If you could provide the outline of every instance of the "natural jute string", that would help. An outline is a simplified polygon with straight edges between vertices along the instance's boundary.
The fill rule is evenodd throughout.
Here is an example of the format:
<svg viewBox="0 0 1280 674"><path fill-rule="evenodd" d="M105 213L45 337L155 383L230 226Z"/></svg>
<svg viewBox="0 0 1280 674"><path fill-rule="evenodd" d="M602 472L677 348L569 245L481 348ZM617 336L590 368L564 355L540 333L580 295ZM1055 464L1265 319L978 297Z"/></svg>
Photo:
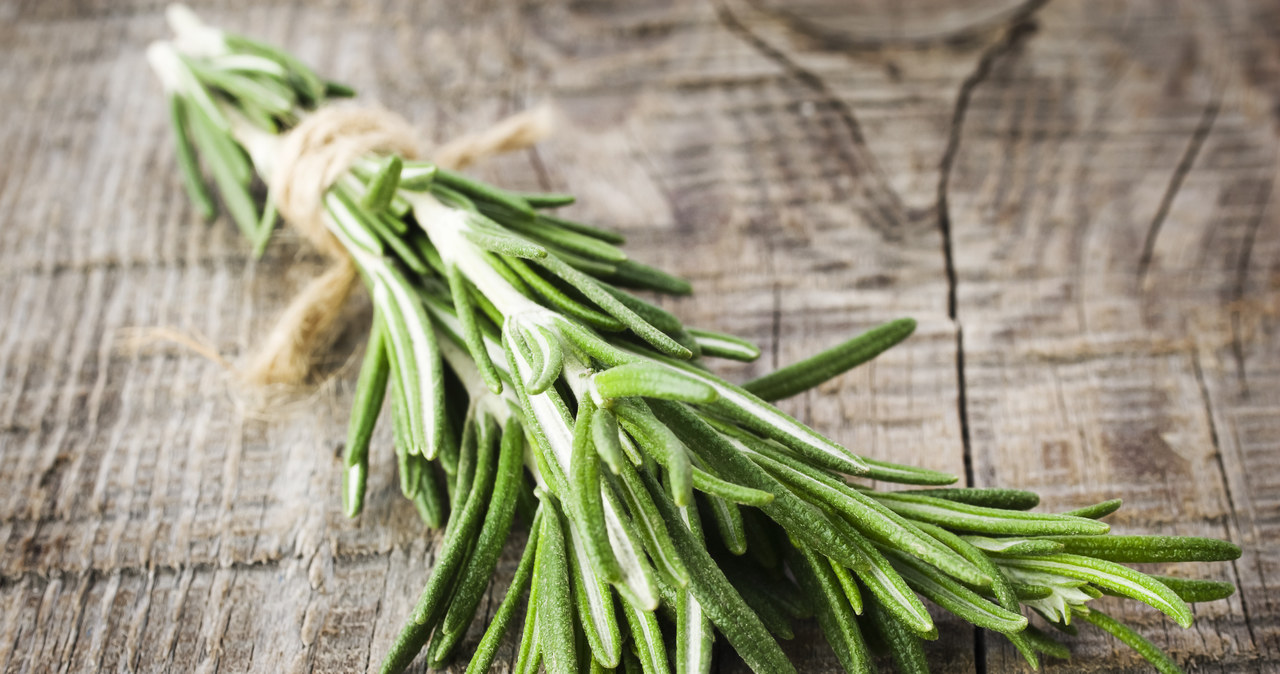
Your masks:
<svg viewBox="0 0 1280 674"><path fill-rule="evenodd" d="M287 133L276 157L268 185L283 219L333 262L329 269L309 283L280 316L270 333L249 357L239 375L250 385L298 385L306 379L317 356L340 334L342 309L358 277L353 261L326 225L322 201L325 193L360 157L371 154L397 154L406 160L422 157L416 132L403 118L382 108L365 106L324 107ZM551 129L550 111L542 106L507 118L483 132L458 138L433 152L434 163L445 169L460 169L486 157L527 148L547 135Z"/></svg>

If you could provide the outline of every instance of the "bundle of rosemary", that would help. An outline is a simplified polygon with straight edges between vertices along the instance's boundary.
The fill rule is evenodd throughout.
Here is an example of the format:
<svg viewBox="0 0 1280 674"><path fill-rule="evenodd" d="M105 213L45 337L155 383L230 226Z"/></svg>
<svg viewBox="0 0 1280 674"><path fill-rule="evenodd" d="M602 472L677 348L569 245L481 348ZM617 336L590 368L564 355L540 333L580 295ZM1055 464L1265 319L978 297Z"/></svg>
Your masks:
<svg viewBox="0 0 1280 674"><path fill-rule="evenodd" d="M896 320L802 362L738 387L710 373L702 358L754 359L760 351L736 337L687 328L677 318L625 289L687 294L688 283L628 259L616 234L554 215L571 196L509 192L424 161L366 153L332 176L319 202L323 224L354 263L372 299L374 315L350 421L342 496L347 515L361 512L372 430L389 391L400 486L429 527L443 527L436 565L381 671L402 671L423 649L432 667L453 657L476 612L518 513L530 530L515 576L471 658L466 671L486 671L520 610L524 616L515 671L579 671L708 672L715 639L722 638L757 672L795 671L776 641L792 637L792 621L813 617L848 671L870 671L875 650L886 651L900 672L927 672L922 642L938 635L923 598L979 627L1001 633L1036 667L1041 655L1068 658L1067 648L1028 622L1024 608L1069 634L1078 619L1110 632L1164 672L1180 671L1176 663L1132 629L1089 605L1104 594L1137 599L1187 627L1193 618L1187 603L1228 597L1230 583L1147 575L1123 563L1231 560L1240 554L1232 543L1202 538L1112 535L1100 519L1120 508L1119 499L1061 514L1030 513L1039 497L1020 490L953 488L951 475L864 458L836 444L770 405L865 362L912 333L914 321ZM350 95L278 49L204 26L184 8L172 8L176 40L152 45L149 56L168 93L180 168L195 204L209 217L214 203L198 164L207 168L230 215L260 251L274 227L274 206L256 204L251 187L256 171L269 178L283 139L292 128L325 113L331 98ZM873 490L864 480L926 487L894 491Z"/></svg>

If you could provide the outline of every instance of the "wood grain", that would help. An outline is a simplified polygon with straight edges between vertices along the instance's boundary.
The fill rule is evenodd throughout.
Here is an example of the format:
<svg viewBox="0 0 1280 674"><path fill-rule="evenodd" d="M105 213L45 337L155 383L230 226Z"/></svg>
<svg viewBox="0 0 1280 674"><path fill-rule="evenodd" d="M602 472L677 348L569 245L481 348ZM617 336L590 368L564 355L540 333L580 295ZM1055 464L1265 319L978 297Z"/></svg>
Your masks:
<svg viewBox="0 0 1280 674"><path fill-rule="evenodd" d="M692 278L698 294L665 304L692 324L746 335L765 349L760 363L719 368L738 379L787 363L883 320L906 315L920 319L918 335L877 361L784 405L823 432L867 454L959 473L972 485L1035 488L1053 509L1124 495L1116 530L1225 536L1246 550L1238 563L1185 569L1238 583L1235 598L1197 607L1196 627L1178 631L1153 612L1109 604L1194 671L1277 671L1280 657L1280 238L1274 192L1280 119L1280 12L1273 2L1129 0L1114 3L775 0L442 2L223 2L197 4L207 21L278 43L410 119L438 142L546 99L564 111L565 128L538 149L485 164L478 173L509 187L568 190L581 196L574 214L625 231L634 256ZM164 31L161 2L8 0L0 11L0 341L0 671L358 671L377 667L432 564L433 537L397 493L389 451L380 452L361 519L342 518L335 490L363 314L325 366L330 376L309 395L264 409L217 364L146 334L158 325L197 336L233 362L322 263L286 232L256 261L225 218L205 225L184 200L169 144L163 102L141 54ZM1025 671L1007 643L944 620L942 639L928 647L937 672ZM1141 672L1140 661L1109 639L1084 630L1072 644L1079 657L1050 671ZM810 624L786 647L805 672L836 671L837 663ZM499 565L496 591L511 577L517 547ZM719 670L742 670L724 655Z"/></svg>

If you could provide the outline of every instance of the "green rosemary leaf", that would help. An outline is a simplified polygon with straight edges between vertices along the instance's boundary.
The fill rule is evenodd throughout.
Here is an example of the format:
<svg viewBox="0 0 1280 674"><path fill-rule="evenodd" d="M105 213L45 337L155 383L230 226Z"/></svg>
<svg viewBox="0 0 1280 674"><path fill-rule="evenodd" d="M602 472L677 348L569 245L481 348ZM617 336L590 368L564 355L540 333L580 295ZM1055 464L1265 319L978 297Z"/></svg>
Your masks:
<svg viewBox="0 0 1280 674"><path fill-rule="evenodd" d="M604 410L596 410L590 397L584 397L580 403L574 430L573 455L570 463L577 528L581 531L585 549L590 559L592 569L610 583L616 583L622 581L622 573L609 541L605 518L599 470L599 455L596 450L598 443L593 442L593 434L587 432L587 428L608 422L598 422L596 417L609 413ZM613 435L615 443L617 437L615 424Z"/></svg>
<svg viewBox="0 0 1280 674"><path fill-rule="evenodd" d="M513 417L501 434L497 470L491 499L482 517L483 521L470 558L455 591L442 623L443 632L462 634L471 621L492 575L504 542L508 537L514 516L516 498L523 473L524 432L520 422Z"/></svg>
<svg viewBox="0 0 1280 674"><path fill-rule="evenodd" d="M919 635L882 606L879 600L873 596L867 599L866 614L868 618L865 622L870 626L873 634L877 636L887 645L894 664L895 671L901 674L928 674L929 669L922 641Z"/></svg>
<svg viewBox="0 0 1280 674"><path fill-rule="evenodd" d="M521 328L526 343L537 357L537 366L532 377L524 383L532 396L543 392L550 388L560 374L563 366L563 353L558 339L551 332L539 325Z"/></svg>
<svg viewBox="0 0 1280 674"><path fill-rule="evenodd" d="M638 315L623 304L590 277L569 266L554 256L549 256L535 261L540 265L578 290L655 349L667 356L679 359L686 359L692 357L692 352L677 343L664 333L645 321Z"/></svg>
<svg viewBox="0 0 1280 674"><path fill-rule="evenodd" d="M1017 595L1011 583L980 549L953 533L935 525L921 524L920 529L949 547L976 566L992 578L990 589L1000 607L1014 614L1020 614L1021 606ZM1034 648L1022 637L1021 633L1005 635L1033 668L1038 670L1039 662Z"/></svg>
<svg viewBox="0 0 1280 674"><path fill-rule="evenodd" d="M960 583L912 557L891 549L888 554L894 563L894 567L913 589L948 611L977 626L1006 634L1015 634L1027 626L1026 618L987 601Z"/></svg>
<svg viewBox="0 0 1280 674"><path fill-rule="evenodd" d="M1122 505L1122 499L1113 499L1067 512L1062 514L1093 519L1100 519L1117 511Z"/></svg>
<svg viewBox="0 0 1280 674"><path fill-rule="evenodd" d="M677 552L669 531L654 502L667 498L664 493L650 495L635 468L626 463L618 476L606 475L607 479L613 484L627 505L633 521L636 525L645 548L657 568L666 574L666 580L678 588L686 586L689 581L689 573Z"/></svg>
<svg viewBox="0 0 1280 674"><path fill-rule="evenodd" d="M399 186L400 176L403 166L400 156L390 155L384 161L368 182L368 186L360 205L371 212L376 213L388 208Z"/></svg>
<svg viewBox="0 0 1280 674"><path fill-rule="evenodd" d="M860 552L871 562L866 570L853 570L862 582L876 599L891 613L916 633L927 639L936 638L937 631L930 614L903 578L884 555L869 543L862 543Z"/></svg>
<svg viewBox="0 0 1280 674"><path fill-rule="evenodd" d="M860 457L868 467L867 471L860 476L868 479L900 484L923 485L947 485L955 483L958 479L955 475L938 471L893 463L867 457Z"/></svg>
<svg viewBox="0 0 1280 674"><path fill-rule="evenodd" d="M350 200L349 205L362 221L367 229L375 235L391 249L403 264L416 274L425 275L430 273L429 266L416 250L390 227L385 223L391 218L381 217L376 214L366 211L347 195L346 198Z"/></svg>
<svg viewBox="0 0 1280 674"><path fill-rule="evenodd" d="M791 561L791 566L811 604L816 607L819 625L846 672L871 672L871 658L861 634L855 614L847 599L826 558L816 554L801 542L792 540L797 553Z"/></svg>
<svg viewBox="0 0 1280 674"><path fill-rule="evenodd" d="M400 189L417 192L429 190L434 182L437 168L434 164L418 161L408 161L403 163L403 167L400 173L398 185Z"/></svg>
<svg viewBox="0 0 1280 674"><path fill-rule="evenodd" d="M688 281L669 274L661 270L638 263L632 260L626 260L615 265L615 271L607 279L616 285L633 288L644 289L674 295L686 295L692 293L692 287Z"/></svg>
<svg viewBox="0 0 1280 674"><path fill-rule="evenodd" d="M714 388L701 381L684 375L679 371L653 363L636 362L611 368L597 373L592 377L596 391L606 398L644 397L707 404L714 402L719 396Z"/></svg>
<svg viewBox="0 0 1280 674"><path fill-rule="evenodd" d="M529 536L512 580L489 625L483 635L466 669L466 674L480 674L489 670L518 607L520 599L530 584L533 571L538 536L541 529L541 521L544 515L542 510L538 508L530 527Z"/></svg>
<svg viewBox="0 0 1280 674"><path fill-rule="evenodd" d="M557 208L570 205L576 202L576 198L572 194L555 193L516 192L509 191L508 194L524 201L533 208L538 209L548 209Z"/></svg>
<svg viewBox="0 0 1280 674"><path fill-rule="evenodd" d="M1047 538L1063 545L1066 553L1076 554L1114 562L1129 563L1179 562L1212 562L1237 560L1242 553L1239 547L1227 541L1196 537L1174 536L1133 536L1109 535L1105 536L1055 536Z"/></svg>
<svg viewBox="0 0 1280 674"><path fill-rule="evenodd" d="M1029 644L1039 653L1057 659L1065 660L1070 659L1071 655L1069 649L1035 626L1028 626L1022 633L1026 638Z"/></svg>
<svg viewBox="0 0 1280 674"><path fill-rule="evenodd" d="M548 674L568 674L576 671L576 660L574 638L574 608L570 596L570 581L562 522L555 502L548 496L543 496L543 506L547 511L538 545L537 559L538 605L538 639Z"/></svg>
<svg viewBox="0 0 1280 674"><path fill-rule="evenodd" d="M771 503L774 499L774 494L723 480L708 472L696 467L692 467L692 483L694 488L706 494L738 504L760 507Z"/></svg>
<svg viewBox="0 0 1280 674"><path fill-rule="evenodd" d="M531 220L536 216L535 210L523 199L483 182L477 181L458 173L437 167L435 178L436 183L461 193L465 195L474 201L483 201L498 204Z"/></svg>
<svg viewBox="0 0 1280 674"><path fill-rule="evenodd" d="M795 671L792 665L756 615L736 591L699 540L685 527L675 506L665 499L657 498L655 503L663 519L667 524L678 552L688 569L690 578L689 589L697 599L707 616L726 638L748 666L757 671L781 674ZM662 488L648 471L641 475L650 493L660 493Z"/></svg>
<svg viewBox="0 0 1280 674"><path fill-rule="evenodd" d="M538 549L535 553L534 565L522 634L513 668L513 674L538 674L542 656L539 640L538 610L541 603L540 594L544 584L540 578L541 563L539 559L542 539L546 534L546 521L548 517L544 515L538 534ZM537 512L544 513L541 501Z"/></svg>
<svg viewBox="0 0 1280 674"><path fill-rule="evenodd" d="M461 508L455 506L439 550L436 563L413 613L413 622L433 628L442 617L453 592L460 571L464 568L485 517L485 512L490 503L490 496L495 485L497 425L491 418L477 418L475 425L477 429L475 472L470 488L464 490L461 484L455 492L455 503L462 500ZM465 492L465 501L459 498Z"/></svg>
<svg viewBox="0 0 1280 674"><path fill-rule="evenodd" d="M187 108L187 118L193 139L211 173L228 213L246 238L254 241L259 219L259 214L247 187L252 175L242 151L209 121L207 117L197 106Z"/></svg>
<svg viewBox="0 0 1280 674"><path fill-rule="evenodd" d="M1183 628L1190 626L1193 617L1187 605L1174 591L1147 575L1112 562L1072 554L1058 553L1058 554L1024 558L1007 557L996 560L999 566L1048 573L1084 581L1145 603L1173 618Z"/></svg>
<svg viewBox="0 0 1280 674"><path fill-rule="evenodd" d="M938 498L978 506L1010 510L1028 510L1037 506L1040 500L1039 495L1033 492L1015 489L985 488L942 488L935 489L906 490L901 493Z"/></svg>
<svg viewBox="0 0 1280 674"><path fill-rule="evenodd" d="M719 397L709 408L744 428L777 442L821 467L855 475L865 474L870 468L862 458L824 437L768 403L748 392L687 363L673 360L661 360L665 364L715 387Z"/></svg>
<svg viewBox="0 0 1280 674"><path fill-rule="evenodd" d="M186 104L183 97L177 94L169 94L171 130L179 166L186 191L203 220L210 220L214 215L214 205L211 194L201 175L192 143L187 119Z"/></svg>
<svg viewBox="0 0 1280 674"><path fill-rule="evenodd" d="M703 420L679 403L655 400L650 404L656 416L672 430L689 448L697 447L700 456L726 478L754 489L774 494L774 501L760 508L793 535L801 538L817 550L851 567L866 565L853 544L833 530L827 518L753 463L725 438Z"/></svg>
<svg viewBox="0 0 1280 674"><path fill-rule="evenodd" d="M839 513L864 534L898 549L909 552L950 575L977 586L985 586L992 580L973 564L921 532L913 524L880 503L837 479L801 463L776 454L769 456L760 452L768 447L761 443L751 446L742 443L741 448L756 462L788 486Z"/></svg>
<svg viewBox="0 0 1280 674"><path fill-rule="evenodd" d="M1022 583L1012 582L1010 584L1020 604L1029 601L1049 598L1055 593L1052 587Z"/></svg>
<svg viewBox="0 0 1280 674"><path fill-rule="evenodd" d="M579 533L581 522L574 522L573 518L567 518L563 528L567 537L573 596L591 660L609 669L616 668L621 661L622 639L617 622L610 582L595 573L598 567ZM603 512L599 523L603 529ZM612 551L607 553L612 560Z"/></svg>
<svg viewBox="0 0 1280 674"><path fill-rule="evenodd" d="M626 325L617 318L586 306L565 294L518 258L508 258L503 260L511 269L539 295L570 317L580 320L594 328L614 332L625 329Z"/></svg>
<svg viewBox="0 0 1280 674"><path fill-rule="evenodd" d="M658 589L653 568L644 557L642 540L632 519L626 515L621 500L612 489L602 489L605 505L605 520L610 542L622 572L622 582L614 585L620 595L629 602L647 611L655 610L659 605Z"/></svg>
<svg viewBox="0 0 1280 674"><path fill-rule="evenodd" d="M780 640L790 640L794 638L795 634L789 619L781 609L773 603L771 599L756 586L749 584L740 584L735 582L734 586L747 604L757 615L770 634Z"/></svg>
<svg viewBox="0 0 1280 674"><path fill-rule="evenodd" d="M1013 511L977 506L924 496L899 493L874 493L873 498L905 517L961 530L979 533L1020 536L1087 534L1106 534L1110 527L1094 520L1053 514Z"/></svg>
<svg viewBox="0 0 1280 674"><path fill-rule="evenodd" d="M639 358L623 351L605 341L588 328L577 324L565 317L556 317L554 320L557 330L571 345L607 367L612 367L633 362L638 362Z"/></svg>
<svg viewBox="0 0 1280 674"><path fill-rule="evenodd" d="M740 510L735 503L723 498L707 494L710 514L715 525L720 539L727 550L734 555L741 555L746 553L748 549L748 541L745 522ZM772 551L771 546L757 546L764 548L768 548ZM770 493L770 502L774 496Z"/></svg>
<svg viewBox="0 0 1280 674"><path fill-rule="evenodd" d="M340 95L345 88L335 83L330 87L294 56L271 45L238 35L224 34L225 43L233 51L254 54L277 62L288 71L299 92L311 103L321 102L330 90Z"/></svg>
<svg viewBox="0 0 1280 674"><path fill-rule="evenodd" d="M384 401L390 369L386 353L380 316L375 315L371 327L365 354L356 386L346 445L344 480L342 493L344 512L348 517L355 517L362 509L368 465L368 451L371 436Z"/></svg>
<svg viewBox="0 0 1280 674"><path fill-rule="evenodd" d="M410 463L412 440L408 425L408 414L405 408L404 397L399 388L392 385L392 397L394 450L396 455L401 492L407 498L412 498L420 485L412 473L412 468L417 466ZM392 369L393 373L395 368L393 363Z"/></svg>
<svg viewBox="0 0 1280 674"><path fill-rule="evenodd" d="M669 334L675 334L684 329L682 322L670 312L625 291L608 284L601 284L602 287L635 313L658 329Z"/></svg>
<svg viewBox="0 0 1280 674"><path fill-rule="evenodd" d="M748 341L729 334L697 329L689 329L689 333L693 336L704 355L745 362L755 361L761 354L759 347Z"/></svg>
<svg viewBox="0 0 1280 674"><path fill-rule="evenodd" d="M1184 602L1195 603L1213 601L1228 598L1235 593L1235 586L1230 582L1200 579L1189 579L1158 575L1150 575L1153 579L1166 586L1180 597Z"/></svg>
<svg viewBox="0 0 1280 674"><path fill-rule="evenodd" d="M620 472L622 464L627 460L623 453L622 445L618 435L619 429L616 418L610 410L599 410L591 417L591 428L592 442L596 451L615 475Z"/></svg>
<svg viewBox="0 0 1280 674"><path fill-rule="evenodd" d="M503 388L502 383L484 342L484 338L478 327L471 298L470 285L454 264L450 264L445 268L456 314L466 347L489 390L495 394L500 394Z"/></svg>
<svg viewBox="0 0 1280 674"><path fill-rule="evenodd" d="M704 614L699 603L689 590L683 588L677 591L676 670L677 674L708 674L711 668L714 633L709 620Z"/></svg>
<svg viewBox="0 0 1280 674"><path fill-rule="evenodd" d="M1182 668L1165 652L1129 627L1096 609L1090 609L1078 614L1081 618L1107 632L1115 637L1138 653L1162 674L1183 674Z"/></svg>
<svg viewBox="0 0 1280 674"><path fill-rule="evenodd" d="M1064 547L1061 543L1050 540L1037 538L991 538L974 535L966 535L961 538L971 545L991 554L1004 555L1032 556L1062 552Z"/></svg>
<svg viewBox="0 0 1280 674"><path fill-rule="evenodd" d="M852 339L806 359L749 382L743 388L767 401L780 400L812 388L874 358L884 351L902 341L914 331L917 323L912 319L898 319L872 329Z"/></svg>
<svg viewBox="0 0 1280 674"><path fill-rule="evenodd" d="M421 464L419 486L413 498L414 505L419 514L420 518L428 528L435 529L440 527L445 520L447 495L441 487L438 481L435 464L416 456L412 459Z"/></svg>
<svg viewBox="0 0 1280 674"><path fill-rule="evenodd" d="M856 582L848 569L836 563L828 558L827 561L847 600L855 614L860 615L863 613L864 603Z"/></svg>
<svg viewBox="0 0 1280 674"><path fill-rule="evenodd" d="M677 506L688 506L692 501L693 480L691 459L688 449L676 434L654 416L650 407L640 399L612 399L612 409L623 426L644 452L669 471L669 486L673 500ZM605 372L626 368L639 363L619 366ZM598 392L600 387L597 378L594 383Z"/></svg>
<svg viewBox="0 0 1280 674"><path fill-rule="evenodd" d="M476 201L476 205L479 211L510 229L526 236L531 237L545 244L586 258L603 262L615 263L627 260L627 255L614 245L595 236L556 225L548 220L548 216L540 215L535 219L527 217L525 213L518 212L506 205L493 202Z"/></svg>
<svg viewBox="0 0 1280 674"><path fill-rule="evenodd" d="M268 192L260 219L257 225L256 232L251 241L253 248L253 254L255 258L260 258L265 252L266 247L274 230L278 215L276 203L272 195Z"/></svg>
<svg viewBox="0 0 1280 674"><path fill-rule="evenodd" d="M615 232L593 226L544 213L539 213L536 218L537 224L544 227L555 228L588 236L610 244L619 245L625 243L625 237Z"/></svg>
<svg viewBox="0 0 1280 674"><path fill-rule="evenodd" d="M633 643L638 652L642 671L646 674L669 674L670 670L660 626L652 613L640 609L623 599L623 612L630 629Z"/></svg>
<svg viewBox="0 0 1280 674"><path fill-rule="evenodd" d="M469 241L484 250L500 254L519 258L534 259L544 257L548 254L546 248L534 242L499 231L495 228L471 226L462 231L463 236Z"/></svg>

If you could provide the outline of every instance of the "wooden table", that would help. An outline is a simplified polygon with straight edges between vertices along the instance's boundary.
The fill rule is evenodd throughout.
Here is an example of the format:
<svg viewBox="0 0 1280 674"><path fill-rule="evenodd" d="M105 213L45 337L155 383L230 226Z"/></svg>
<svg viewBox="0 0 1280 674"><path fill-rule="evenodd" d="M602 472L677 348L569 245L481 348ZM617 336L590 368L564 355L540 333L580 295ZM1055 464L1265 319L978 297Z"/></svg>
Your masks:
<svg viewBox="0 0 1280 674"><path fill-rule="evenodd" d="M544 100L563 110L561 131L535 150L485 163L478 174L510 187L568 190L581 196L575 214L625 231L635 256L690 277L699 294L665 304L695 325L743 334L763 345L760 363L718 368L733 379L759 374L891 317L916 316L921 327L906 345L784 407L859 452L956 472L970 485L1032 488L1059 510L1123 495L1116 531L1225 536L1245 548L1239 562L1187 569L1239 584L1236 597L1196 608L1197 626L1183 632L1152 611L1106 602L1196 671L1278 671L1280 662L1280 232L1274 187L1280 122L1280 8L1265 2L1087 2L751 0L509 3L387 0L303 8L294 3L221 2L197 8L210 22L278 43L414 121L431 140L442 141ZM142 56L147 42L166 35L159 2L12 0L0 4L0 590L0 671L349 672L377 666L431 566L434 540L397 492L384 433L365 515L348 522L338 509L339 452L367 308L357 301L354 327L323 367L331 375L309 395L263 409L216 364L174 344L137 338L157 325L200 338L232 361L247 350L289 299L324 263L286 232L256 261L228 220L201 223L179 187L162 96ZM944 620L942 639L929 647L938 671L1002 672L1026 669L1003 640ZM1144 671L1132 653L1094 632L1081 631L1074 661L1050 671ZM837 663L809 625L788 648L806 672L834 671ZM510 578L515 550L504 556L497 584Z"/></svg>

